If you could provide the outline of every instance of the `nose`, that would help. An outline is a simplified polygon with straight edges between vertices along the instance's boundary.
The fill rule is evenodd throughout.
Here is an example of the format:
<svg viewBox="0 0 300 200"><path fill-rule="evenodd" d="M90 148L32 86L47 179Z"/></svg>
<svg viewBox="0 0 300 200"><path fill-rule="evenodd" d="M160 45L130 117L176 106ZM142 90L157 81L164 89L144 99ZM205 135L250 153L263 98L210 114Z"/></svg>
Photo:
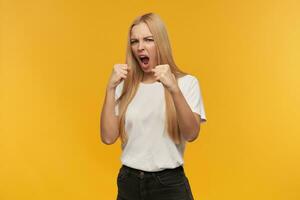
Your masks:
<svg viewBox="0 0 300 200"><path fill-rule="evenodd" d="M140 50L140 51L144 49L144 43L143 42L139 42L138 46L138 50Z"/></svg>

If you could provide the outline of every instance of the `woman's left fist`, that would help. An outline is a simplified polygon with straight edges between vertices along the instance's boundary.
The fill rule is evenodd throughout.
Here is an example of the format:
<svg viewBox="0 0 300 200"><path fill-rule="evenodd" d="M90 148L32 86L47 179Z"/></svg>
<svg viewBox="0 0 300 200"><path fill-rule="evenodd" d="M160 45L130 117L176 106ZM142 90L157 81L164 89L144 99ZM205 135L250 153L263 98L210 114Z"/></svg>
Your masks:
<svg viewBox="0 0 300 200"><path fill-rule="evenodd" d="M171 72L170 67L168 64L164 64L162 65L158 65L154 68L151 70L154 74L156 80L161 82L170 92L174 92L178 90L179 88L174 74Z"/></svg>

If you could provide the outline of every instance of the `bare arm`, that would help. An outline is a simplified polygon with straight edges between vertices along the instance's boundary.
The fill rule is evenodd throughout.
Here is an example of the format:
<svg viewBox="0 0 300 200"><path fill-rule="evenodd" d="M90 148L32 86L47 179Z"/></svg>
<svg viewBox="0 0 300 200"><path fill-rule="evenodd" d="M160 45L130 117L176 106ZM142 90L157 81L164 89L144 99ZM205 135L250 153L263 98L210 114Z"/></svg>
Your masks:
<svg viewBox="0 0 300 200"><path fill-rule="evenodd" d="M101 141L106 144L112 144L118 139L119 135L119 126L118 121L119 123L119 117L115 115L115 91L117 86L122 80L127 78L127 74L130 67L129 67L125 64L117 64L115 65L114 66L113 71L111 76L106 90L106 94L101 113L100 128L100 132Z"/></svg>
<svg viewBox="0 0 300 200"><path fill-rule="evenodd" d="M183 135L184 139L190 142L195 140L198 136L200 129L200 116L197 114L192 112L191 108L190 107L186 101L179 87L174 74L171 72L170 67L168 64L162 64L164 65L159 65L155 67L155 68L151 70L154 74L156 80L162 82L167 89L168 89L172 96L172 97L175 107L177 115L177 120L179 125L180 133Z"/></svg>
<svg viewBox="0 0 300 200"><path fill-rule="evenodd" d="M119 135L118 118L119 117L115 115L115 88L109 89L111 88L107 88L106 90L106 94L101 114L101 141L106 144L113 144L117 139Z"/></svg>
<svg viewBox="0 0 300 200"><path fill-rule="evenodd" d="M177 119L179 124L180 132L187 141L191 142L195 140L198 137L200 129L200 118L198 114L193 112L192 111L185 99L179 87L177 87L177 89L171 92L175 106L177 115Z"/></svg>

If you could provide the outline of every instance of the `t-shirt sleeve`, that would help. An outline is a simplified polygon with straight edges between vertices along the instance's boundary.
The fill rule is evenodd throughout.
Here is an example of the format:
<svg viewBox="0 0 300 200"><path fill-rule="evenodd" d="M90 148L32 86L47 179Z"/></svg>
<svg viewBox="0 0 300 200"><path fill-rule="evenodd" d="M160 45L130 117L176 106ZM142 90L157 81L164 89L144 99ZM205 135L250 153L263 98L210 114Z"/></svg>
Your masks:
<svg viewBox="0 0 300 200"><path fill-rule="evenodd" d="M123 85L124 81L123 81L116 87L115 92L115 101L119 98L122 92ZM118 116L119 114L119 107L118 109L119 105L117 103L115 106L115 115Z"/></svg>
<svg viewBox="0 0 300 200"><path fill-rule="evenodd" d="M205 122L207 121L205 112L203 100L201 91L200 84L197 78L193 76L190 76L184 80L182 80L181 85L182 85L181 90L186 100L192 111L200 115L201 122Z"/></svg>

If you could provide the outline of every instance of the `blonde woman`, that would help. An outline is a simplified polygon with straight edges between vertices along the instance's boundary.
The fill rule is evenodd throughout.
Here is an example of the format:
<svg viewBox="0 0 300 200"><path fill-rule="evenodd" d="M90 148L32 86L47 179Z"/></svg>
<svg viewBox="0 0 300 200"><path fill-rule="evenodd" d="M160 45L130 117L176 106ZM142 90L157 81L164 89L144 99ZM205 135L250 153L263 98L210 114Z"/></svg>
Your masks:
<svg viewBox="0 0 300 200"><path fill-rule="evenodd" d="M126 56L126 64L115 64L106 89L106 95L101 114L101 140L106 144L112 144L120 137L122 150L121 160L122 164L117 179L118 192L117 200L193 200L192 192L183 167L183 156L186 142L192 142L197 138L200 130L200 123L206 121L205 113L198 79L194 76L184 72L177 67L172 56L171 48L166 29L164 24L158 15L153 13L148 13L136 18L130 26L128 34L128 42Z"/></svg>

